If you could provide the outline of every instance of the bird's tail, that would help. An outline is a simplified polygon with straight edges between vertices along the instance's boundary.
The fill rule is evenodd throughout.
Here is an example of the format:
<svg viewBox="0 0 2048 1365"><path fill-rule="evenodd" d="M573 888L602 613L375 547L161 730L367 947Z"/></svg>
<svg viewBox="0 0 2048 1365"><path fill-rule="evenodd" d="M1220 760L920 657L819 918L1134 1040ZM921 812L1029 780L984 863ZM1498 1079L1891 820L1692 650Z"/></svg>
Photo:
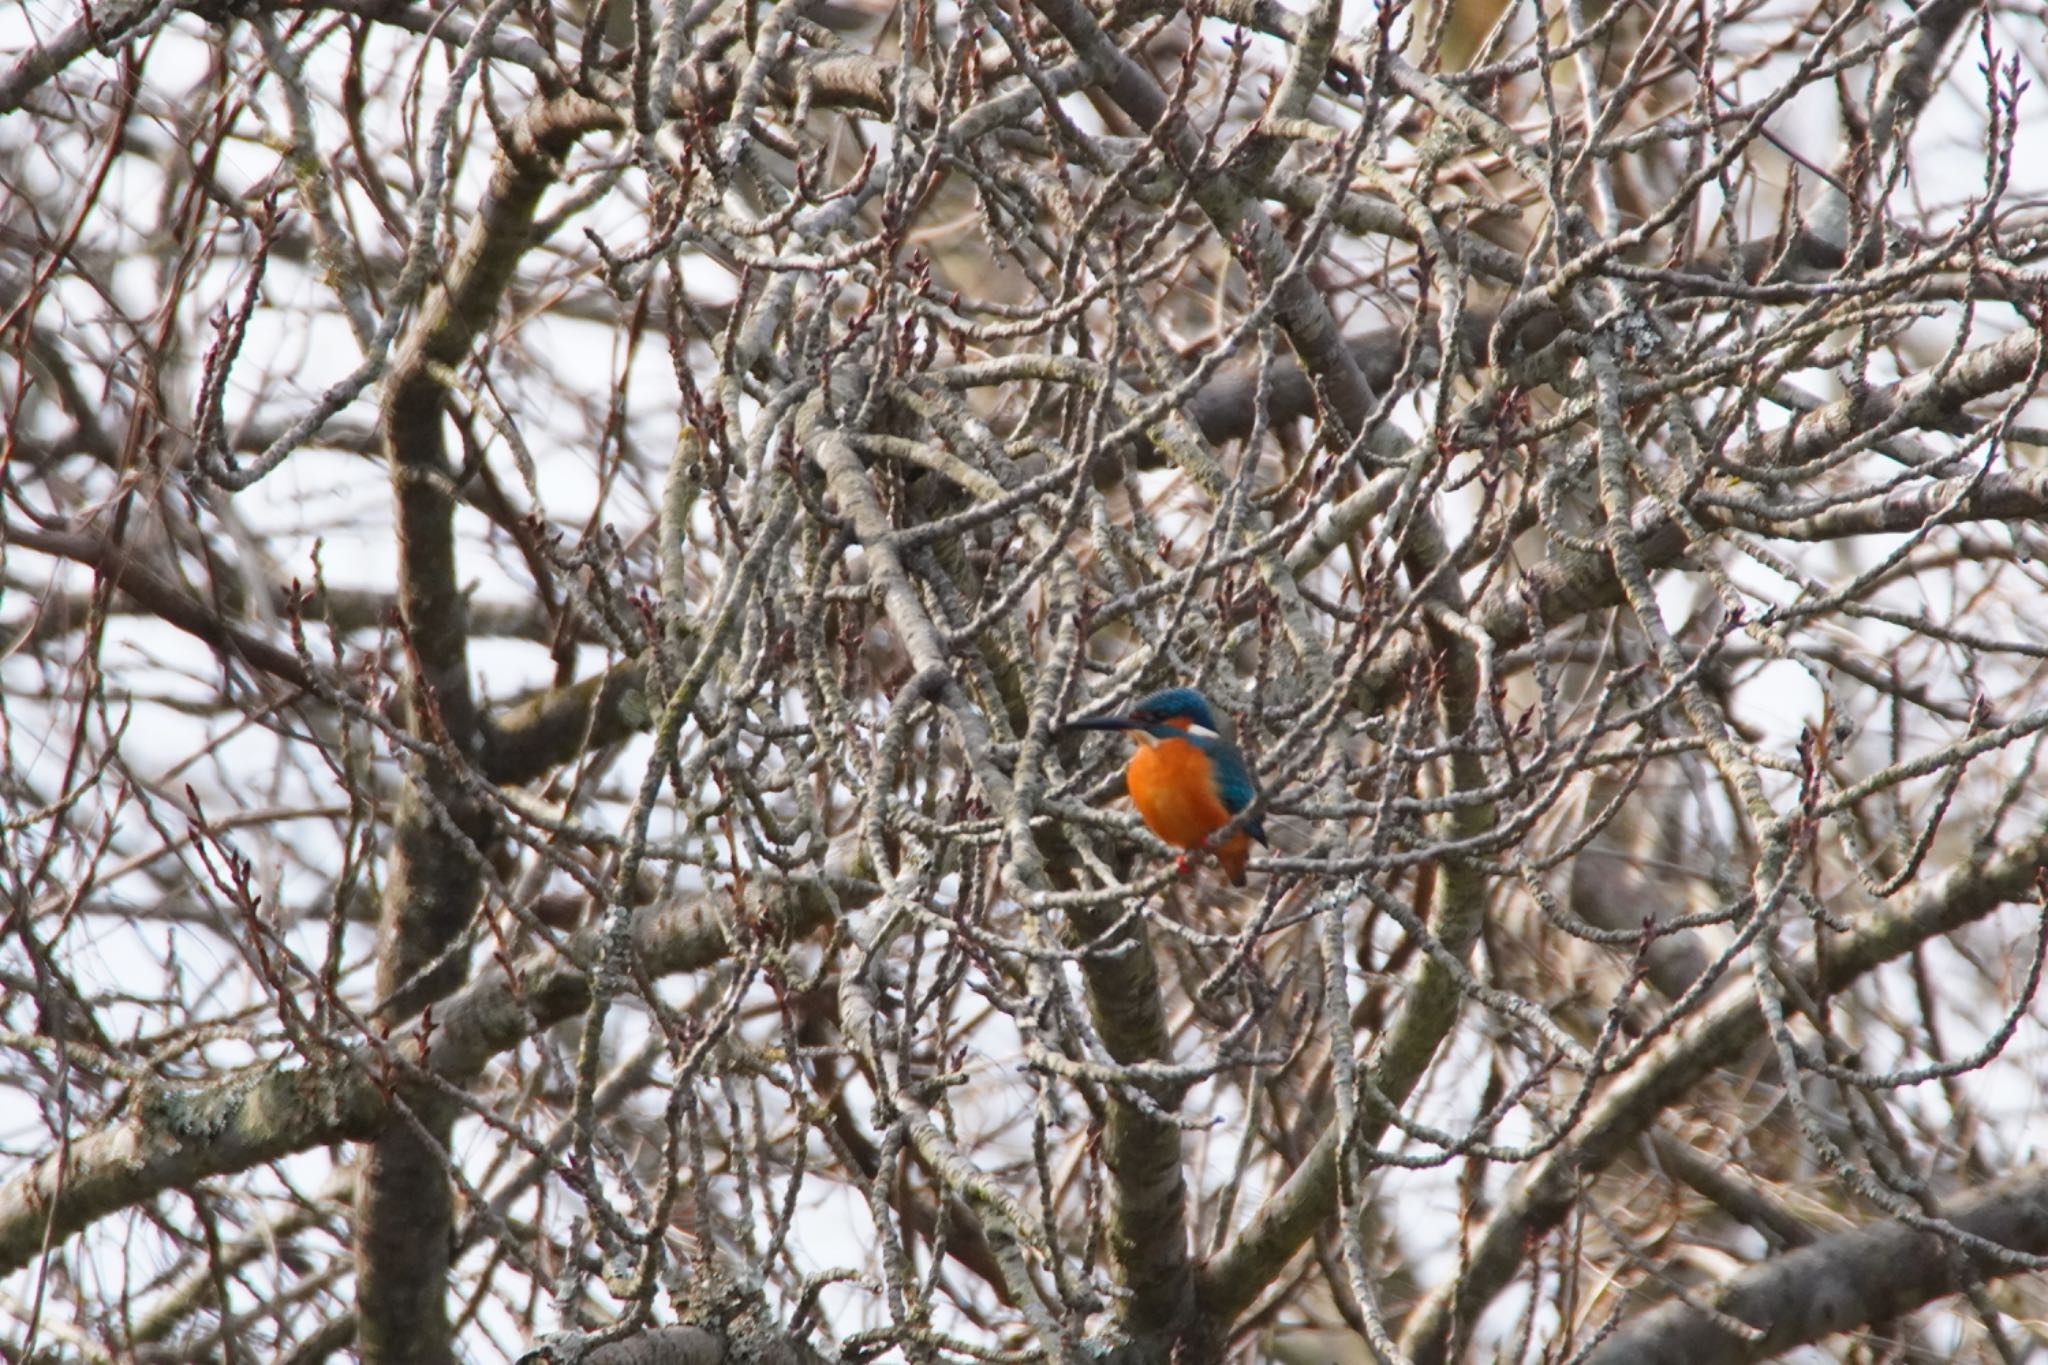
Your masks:
<svg viewBox="0 0 2048 1365"><path fill-rule="evenodd" d="M1247 881L1247 865L1252 840L1248 834L1239 833L1216 850L1217 861L1228 877L1233 886L1243 887Z"/></svg>

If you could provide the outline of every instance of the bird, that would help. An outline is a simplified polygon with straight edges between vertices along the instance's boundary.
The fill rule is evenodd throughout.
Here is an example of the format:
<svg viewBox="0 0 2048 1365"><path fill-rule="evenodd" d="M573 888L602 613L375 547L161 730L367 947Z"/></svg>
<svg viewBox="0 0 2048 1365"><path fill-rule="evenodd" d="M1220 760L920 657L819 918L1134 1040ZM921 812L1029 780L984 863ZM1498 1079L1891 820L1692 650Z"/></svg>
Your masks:
<svg viewBox="0 0 2048 1365"><path fill-rule="evenodd" d="M1251 840L1270 846L1261 821L1254 818L1212 849L1211 838L1256 799L1257 789L1240 750L1226 737L1209 702L1199 691L1177 686L1146 697L1125 714L1070 721L1065 731L1118 731L1130 734L1138 746L1127 767L1127 790L1147 826L1165 842L1188 851L1210 849L1234 886L1244 886ZM1187 854L1179 860L1183 872L1188 868Z"/></svg>

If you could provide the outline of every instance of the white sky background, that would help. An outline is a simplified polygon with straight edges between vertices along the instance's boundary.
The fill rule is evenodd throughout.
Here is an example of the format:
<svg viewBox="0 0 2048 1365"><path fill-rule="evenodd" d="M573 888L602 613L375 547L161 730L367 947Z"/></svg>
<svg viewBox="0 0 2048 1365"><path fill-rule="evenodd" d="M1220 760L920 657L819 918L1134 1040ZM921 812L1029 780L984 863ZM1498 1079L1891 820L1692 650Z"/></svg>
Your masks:
<svg viewBox="0 0 2048 1365"><path fill-rule="evenodd" d="M103 661L119 685L108 718L129 717L122 753L139 770L159 776L183 769L218 818L236 798L319 811L344 799L337 786L280 759L277 739L257 725L199 721L177 704L210 696L219 670L208 649L160 622L126 614L111 622ZM334 587L389 588L396 574L383 470L356 456L309 449L233 503L284 577L312 578L316 543L325 580ZM624 348L613 328L544 315L524 322L516 342L544 363L501 367L521 383L500 391L542 472L545 510L573 541L599 503L589 412L620 380ZM360 355L323 284L282 261L269 272L235 398L266 389L268 420L292 413L281 393L305 403L353 368ZM1979 75L1966 68L1946 82L1917 133L1913 193L1931 229L1956 216L1981 184L1981 152L1968 129L1981 121ZM250 839L267 905L314 918L295 926L290 940L309 961L324 953L323 895L341 862L325 819L308 818L302 840ZM1986 1143L2015 1162L2031 1158L2044 1081L2042 1030L2026 1022L1999 1070L1961 1079L1994 1127ZM0 685L14 700L6 768L50 794L69 736L23 724L48 681L37 662L18 654L0 661ZM67 941L82 982L154 980L167 969L163 926L130 927L112 918ZM169 948L188 979L215 981L209 1007L222 1013L263 1000L223 927L180 931ZM1792 664L1758 668L1742 713L1782 749L1818 714L1819 690ZM652 337L631 362L630 438L658 457L674 440L674 385L664 348ZM818 1205L793 1245L815 1267L869 1262L867 1217L843 1192ZM156 124L167 143L182 136L169 114L181 111L169 73L191 62L195 80L209 53L181 18L159 36L137 132ZM530 592L516 553L465 511L463 569L478 602L518 605ZM501 704L551 680L553 663L537 645L485 640L471 654L483 699ZM89 571L10 553L0 633L10 637L30 620L38 592L87 593ZM1455 1127L1483 1076L1474 1030L1454 1036L1472 1055L1447 1057L1416 1114L1424 1122ZM1452 1229L1454 1167L1444 1167L1437 1201L1420 1179L1404 1185L1402 1244L1419 1256ZM1818 90L1789 106L1772 130L1810 160L1830 162L1837 134L1831 98ZM113 1222L89 1232L109 1296L150 1272L150 1232L135 1219L136 1242L106 1236ZM0 11L0 62L72 20L73 6L35 3ZM201 312L240 293L244 263L225 240L189 295ZM240 190L281 176L277 150L248 140L221 160L221 180ZM138 260L118 268L107 283L128 312L149 313L163 287L154 266ZM13 1092L0 1090L0 1150L9 1165L45 1132L38 1114L5 1112ZM633 243L644 230L621 195L566 231L592 226L613 243ZM24 161L45 184L60 185L95 148L81 138ZM106 202L153 205L167 188L127 156ZM631 542L652 514L644 489L613 490L603 512ZM1968 946L1991 959L2027 951L2011 934L2025 920L2006 914L1966 936ZM1997 1021L1997 1008L1956 999L1950 1048L1964 1052ZM1029 1117L1029 1089L1019 1080L986 1089L991 1128ZM42 305L44 316L94 317L104 301L65 280ZM2014 200L2048 195L2048 158L2023 155L2015 169ZM734 283L720 268L697 259L688 284L706 303L730 299ZM981 1035L969 1070L1000 1076L1011 1064L1002 1031ZM474 203L490 161L481 151L468 157L450 200L465 210ZM1206 1149L1208 1181L1227 1180L1233 1157L1229 1113ZM141 873L99 888L102 895L156 902L165 885ZM2039 89L2026 95L2021 148L2048 146ZM240 1066L254 1055L246 1042L226 1038L193 1057L214 1066ZM2040 36L1999 31L1998 39L2042 80ZM316 90L337 83L345 46L320 47L309 73ZM874 1301L848 1290L837 1294L835 1330L851 1330ZM423 81L420 123L437 103L441 66L428 62L403 68ZM301 1190L319 1186L326 1155L312 1152L287 1164ZM172 1021L110 1008L108 1027L148 1034ZM631 784L648 752L643 740L620 757L612 780ZM81 468L81 506L112 495L107 477ZM1917 581L1893 604L1942 619L1953 604L1917 600ZM530 262L521 306L546 298L552 283ZM124 823L115 847L139 853L158 836ZM2040 642L2043 620L2022 615L1996 628ZM1742 586L1766 597L1786 596L1762 571L1743 570ZM1775 77L1768 63L1733 91L1757 99ZM620 1012L619 1053L638 1044L639 1015ZM371 946L367 926L349 930L349 956L360 962ZM374 394L340 416L341 424L368 425ZM170 835L182 835L189 811L159 810ZM1504 1296L1489 1320L1510 1325L1520 1304ZM1673 616L1686 614L1685 585L1666 587ZM517 483L501 444L491 454L507 483ZM22 1301L32 1290L18 1275L0 1292ZM1890 1040L1878 1037L1867 1065L1884 1066ZM375 211L356 196L349 211L368 224ZM1952 59L1971 68L1980 54L1966 43ZM345 143L344 129L322 126L323 145ZM1264 1191L1247 1187L1237 1205L1242 1215ZM259 1193L271 1177L259 1171L241 1183ZM323 631L308 629L316 656L328 647ZM94 242L119 257L134 241ZM20 116L0 121L0 139L22 126ZM1424 1268L1449 1269L1447 1246ZM1190 1100L1194 1112L1214 1094L1206 1087ZM11 945L0 945L0 960L18 968ZM1369 13L1361 8L1346 26L1357 32ZM1497 1140L1524 1141L1528 1131L1507 1130ZM1951 947L1930 950L1938 972ZM1800 378L1829 398L1820 376ZM1028 1126L1014 1131L1028 1156Z"/></svg>

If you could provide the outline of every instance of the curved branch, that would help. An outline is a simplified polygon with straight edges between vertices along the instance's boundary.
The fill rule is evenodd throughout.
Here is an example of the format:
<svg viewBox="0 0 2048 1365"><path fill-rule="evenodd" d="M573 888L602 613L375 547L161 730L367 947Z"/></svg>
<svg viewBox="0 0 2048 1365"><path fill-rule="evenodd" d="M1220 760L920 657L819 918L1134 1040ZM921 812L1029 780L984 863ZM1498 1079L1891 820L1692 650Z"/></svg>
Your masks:
<svg viewBox="0 0 2048 1365"><path fill-rule="evenodd" d="M456 504L443 424L450 376L491 321L532 239L540 198L557 180L558 158L589 130L618 116L582 98L536 102L507 136L469 233L408 331L385 389L381 423L390 468L399 554L399 604L408 655L407 728L434 756L408 766L397 810L377 947L378 1017L402 1020L450 993L467 973L465 954L453 950L482 901L484 852L492 838L491 814L466 784L462 767L482 756L484 728L469 676L467 606L460 582L455 533ZM401 1360L433 1365L450 1357L446 1284L454 1204L444 1157L455 1113L447 1096L429 1088L407 1088L418 1122L398 1122L376 1138L364 1156L358 1184L355 1232L359 1347L370 1365Z"/></svg>
<svg viewBox="0 0 2048 1365"><path fill-rule="evenodd" d="M1717 1312L1761 1331L1753 1341L1680 1299L1627 1322L1586 1358L1587 1365L1726 1365L1775 1357L1795 1346L1894 1319L1932 1300L1961 1291L1978 1280L2014 1273L2014 1265L1970 1256L1933 1234L1892 1220L1838 1235L1769 1261L1727 1281L1716 1293L1703 1296ZM2020 1253L2048 1253L2048 1175L2037 1169L1996 1184L1946 1213L1947 1222Z"/></svg>
<svg viewBox="0 0 2048 1365"><path fill-rule="evenodd" d="M104 51L124 41L123 30L135 30L145 23L154 28L152 0L140 0L119 10L88 11L57 35L26 50L0 80L0 115L14 110L44 83L92 50ZM338 11L415 32L458 50L468 45L476 20L454 13L440 14L414 6L403 0L309 0L308 4L287 2L265 5L276 13ZM530 38L502 32L492 35L489 52L494 59L511 62L545 75L555 69L544 48ZM188 0L171 8L192 12L213 10L206 0Z"/></svg>
<svg viewBox="0 0 2048 1365"><path fill-rule="evenodd" d="M1742 445L1725 457L1725 463L1791 470L1825 457L1849 442L1911 424L1929 424L1955 416L1964 406L2025 380L2037 366L2042 337L2033 331L2023 331L1966 352L1952 366L1847 396L1802 416L1781 433ZM1527 642L1535 632L1620 603L1622 590L1607 557L1559 547L1550 558L1530 567L1519 579L1505 582L1476 605L1474 615L1499 648L1510 648ZM1634 548L1647 570L1676 564L1689 547L1685 533L1669 513L1652 500L1646 500L1631 514ZM1377 666L1369 676L1374 686L1390 687L1408 661L1402 658Z"/></svg>
<svg viewBox="0 0 2048 1365"><path fill-rule="evenodd" d="M136 559L131 548L93 533L47 530L0 518L0 542L88 566L156 617L205 643L225 660L238 661L306 692L319 691L322 685L294 653L227 623L219 612Z"/></svg>
<svg viewBox="0 0 2048 1365"><path fill-rule="evenodd" d="M169 1191L335 1142L371 1137L390 1116L391 1051L363 1049L322 1067L282 1066L192 1090L140 1089L113 1122L77 1138L0 1187L0 1275L10 1274L101 1218ZM599 929L580 932L565 954L546 948L529 957L513 975L493 970L438 1007L425 1033L423 1071L457 1087L472 1081L494 1057L586 1008L591 995L586 971L576 963L594 956ZM651 978L700 969L725 958L730 950L718 915L699 902L650 905L635 914L633 930L638 965ZM834 917L834 899L818 884L786 883L750 893L748 919L793 938L811 933ZM420 1045L417 1034L386 1046L409 1053ZM857 906L862 896L842 889L839 904Z"/></svg>
<svg viewBox="0 0 2048 1365"><path fill-rule="evenodd" d="M1439 1287L1416 1311L1403 1332L1403 1344L1417 1365L1440 1365L1532 1251L1578 1202L1586 1181L1624 1154L1663 1111L1686 1096L1712 1072L1732 1064L1763 1036L1764 1022L1755 992L1737 989L1713 1009L1683 1025L1640 1062L1590 1112L1576 1139L1556 1148L1530 1165L1472 1242L1465 1274ZM1869 971L1934 938L1987 915L2025 893L2048 854L2048 825L2041 825L2027 838L1984 864L1956 871L1907 909L1877 917L1859 931L1831 942L1820 961L1806 953L1795 968L1800 984L1815 998L1836 993Z"/></svg>

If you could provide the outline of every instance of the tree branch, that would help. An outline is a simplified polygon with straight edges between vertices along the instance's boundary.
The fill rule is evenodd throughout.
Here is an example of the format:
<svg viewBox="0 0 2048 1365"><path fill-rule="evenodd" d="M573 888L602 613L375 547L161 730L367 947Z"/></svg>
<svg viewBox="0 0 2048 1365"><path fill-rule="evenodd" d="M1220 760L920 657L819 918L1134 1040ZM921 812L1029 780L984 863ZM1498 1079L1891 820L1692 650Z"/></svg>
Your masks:
<svg viewBox="0 0 2048 1365"><path fill-rule="evenodd" d="M1437 1365L1454 1357L1467 1332L1523 1261L1580 1199L1586 1181L1624 1154L1665 1109L1685 1097L1710 1073L1733 1064L1764 1035L1764 1022L1756 993L1739 987L1706 1013L1690 1019L1638 1063L1590 1110L1576 1137L1532 1162L1472 1241L1465 1274L1433 1291L1404 1327L1401 1341L1417 1365ZM1811 997L1833 995L1867 972L1934 938L1987 915L2026 893L2048 851L2048 824L1981 864L1958 869L1904 910L1879 914L1858 931L1835 939L1819 962L1808 952L1797 961L1796 978Z"/></svg>
<svg viewBox="0 0 2048 1365"><path fill-rule="evenodd" d="M2018 1271L2018 1265L1968 1253L1931 1232L1888 1220L1844 1233L1767 1261L1731 1279L1711 1294L1696 1294L1719 1313L1760 1330L1754 1341L1677 1298L1624 1324L1585 1358L1587 1365L1725 1365L1773 1358L1801 1344L1895 1320L1927 1302ZM1943 1212L1948 1223L2020 1253L2048 1254L2048 1176L2037 1169L1990 1186Z"/></svg>
<svg viewBox="0 0 2048 1365"><path fill-rule="evenodd" d="M319 1067L280 1064L242 1077L188 1090L153 1086L136 1091L119 1117L105 1127L83 1135L0 1187L0 1275L11 1273L100 1218L164 1193L330 1143L371 1137L385 1127L396 1060L421 1045L417 1036L393 1038L389 1052L366 1048ZM423 1071L458 1088L472 1082L493 1058L588 1007L588 973L576 963L594 959L600 930L586 926L563 953L544 948L523 961L514 975L493 970L438 1007L424 1043ZM633 916L636 964L650 979L703 968L725 959L731 951L719 915L698 900L646 906ZM834 897L818 884L756 882L746 907L751 920L793 938L808 935L834 918ZM857 907L863 895L841 889L838 903Z"/></svg>

